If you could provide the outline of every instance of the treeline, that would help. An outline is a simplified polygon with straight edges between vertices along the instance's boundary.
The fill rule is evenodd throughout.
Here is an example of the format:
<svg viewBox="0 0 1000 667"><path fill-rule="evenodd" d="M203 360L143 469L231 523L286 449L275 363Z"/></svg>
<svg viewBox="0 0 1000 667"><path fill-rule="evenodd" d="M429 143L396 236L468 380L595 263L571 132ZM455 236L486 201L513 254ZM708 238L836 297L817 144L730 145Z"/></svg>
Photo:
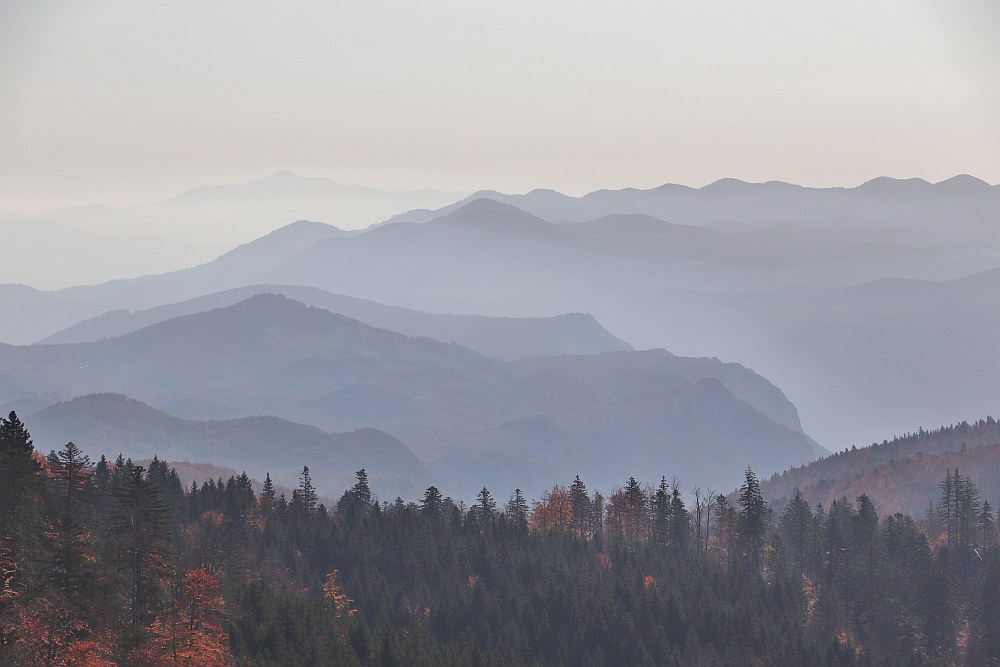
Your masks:
<svg viewBox="0 0 1000 667"><path fill-rule="evenodd" d="M881 511L922 515L929 498L933 496L945 469L956 467L976 471L985 496L995 502L1000 496L1000 423L991 416L970 423L965 421L931 430L923 429L862 448L852 447L807 464L775 474L761 484L768 499L790 498L796 488L812 499L828 503L842 496L854 498L864 493L873 499Z"/></svg>
<svg viewBox="0 0 1000 667"><path fill-rule="evenodd" d="M531 502L518 492L500 504L485 487L470 508L429 487L419 502L377 502L363 470L333 508L320 503L307 467L290 498L276 492L268 477L258 494L245 474L183 488L177 473L157 458L145 469L122 458L93 462L72 443L43 457L34 448L25 425L12 412L0 425L0 665L25 665L729 665L851 665L1000 664L1000 560L991 510L978 501L971 479L949 470L932 516L917 521L899 514L880 518L867 496L812 508L799 494L777 511L766 504L752 470L737 495L683 489L678 481L647 488L633 479L606 495L590 491L579 477Z"/></svg>

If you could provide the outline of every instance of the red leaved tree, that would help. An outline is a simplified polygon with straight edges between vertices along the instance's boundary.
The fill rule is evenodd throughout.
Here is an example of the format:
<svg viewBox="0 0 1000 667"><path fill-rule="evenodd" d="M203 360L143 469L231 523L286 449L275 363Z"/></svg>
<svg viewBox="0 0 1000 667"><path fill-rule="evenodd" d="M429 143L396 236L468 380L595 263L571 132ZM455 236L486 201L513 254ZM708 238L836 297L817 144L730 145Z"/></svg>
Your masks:
<svg viewBox="0 0 1000 667"><path fill-rule="evenodd" d="M157 618L150 628L155 653L160 657L160 665L186 665L203 667L222 667L231 663L228 645L228 635L221 627L220 620L225 608L217 579L201 568L186 572L177 593L173 597L170 610L166 618Z"/></svg>

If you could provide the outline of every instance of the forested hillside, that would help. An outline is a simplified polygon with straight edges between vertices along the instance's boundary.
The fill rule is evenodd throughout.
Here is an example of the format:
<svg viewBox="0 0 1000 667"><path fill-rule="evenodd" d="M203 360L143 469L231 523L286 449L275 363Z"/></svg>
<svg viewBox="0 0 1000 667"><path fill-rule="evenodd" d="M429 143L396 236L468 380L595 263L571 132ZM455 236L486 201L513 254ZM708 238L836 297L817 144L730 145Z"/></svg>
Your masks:
<svg viewBox="0 0 1000 667"><path fill-rule="evenodd" d="M792 496L797 488L812 502L830 503L834 499L844 496L851 498L864 493L868 494L880 512L890 514L898 512L923 515L940 482L948 470L956 469L971 476L981 490L985 499L996 505L1000 499L1000 422L989 416L971 424L965 422L929 431L923 429L864 447L841 451L808 464L775 475L761 484L766 498L783 502Z"/></svg>
<svg viewBox="0 0 1000 667"><path fill-rule="evenodd" d="M126 459L93 461L72 442L46 456L34 449L28 429L13 412L0 425L0 663L20 665L526 665L531 664L622 665L988 665L1000 663L1000 554L992 510L979 502L968 478L950 472L942 481L943 512L927 523L899 515L879 517L867 495L813 507L798 495L778 515L766 504L756 477L748 468L743 488L731 497L664 479L657 488L644 488L632 478L606 494L588 489L580 477L529 502L519 491L503 504L484 487L472 507L453 502L432 485L417 502L373 498L364 469L332 508L319 503L307 466L290 497L277 493L268 477L258 495L245 474L183 488L177 473L155 458L145 469Z"/></svg>

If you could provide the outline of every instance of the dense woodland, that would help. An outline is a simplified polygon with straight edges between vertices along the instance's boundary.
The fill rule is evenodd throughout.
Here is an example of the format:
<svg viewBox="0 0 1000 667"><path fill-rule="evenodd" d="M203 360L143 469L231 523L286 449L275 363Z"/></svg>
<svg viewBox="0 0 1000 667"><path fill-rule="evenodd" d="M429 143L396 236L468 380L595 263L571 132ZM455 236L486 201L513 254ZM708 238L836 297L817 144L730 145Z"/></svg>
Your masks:
<svg viewBox="0 0 1000 667"><path fill-rule="evenodd" d="M881 512L923 515L930 498L935 498L945 470L974 471L982 495L996 504L1000 496L1000 421L989 416L974 422L963 422L930 430L922 429L862 448L852 447L805 465L791 468L761 483L766 498L778 500L783 504L799 489L810 501L828 503L843 496L853 498L866 493Z"/></svg>
<svg viewBox="0 0 1000 667"><path fill-rule="evenodd" d="M144 468L126 459L92 461L72 443L47 455L35 451L27 428L13 412L0 425L0 665L608 665L1000 665L1000 557L993 511L964 471L944 470L926 517L880 516L866 494L813 507L798 493L782 507L768 506L751 469L740 491L729 495L666 480L649 489L632 478L606 495L589 489L579 477L531 502L518 492L502 503L484 487L471 507L453 501L431 486L416 503L373 499L364 469L333 508L320 503L307 467L289 498L276 492L268 477L258 494L246 474L184 487L175 471L157 458Z"/></svg>

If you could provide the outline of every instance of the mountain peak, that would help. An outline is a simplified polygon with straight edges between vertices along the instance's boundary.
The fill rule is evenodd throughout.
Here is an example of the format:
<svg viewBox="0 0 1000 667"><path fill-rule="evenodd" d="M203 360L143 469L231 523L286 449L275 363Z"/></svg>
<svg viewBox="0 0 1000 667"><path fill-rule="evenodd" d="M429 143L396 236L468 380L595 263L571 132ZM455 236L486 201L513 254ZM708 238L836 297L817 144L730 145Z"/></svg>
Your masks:
<svg viewBox="0 0 1000 667"><path fill-rule="evenodd" d="M510 204L499 202L489 198L476 198L463 205L459 208L433 221L459 227L470 227L499 232L513 229L530 230L543 230L550 233L555 226L539 217Z"/></svg>
<svg viewBox="0 0 1000 667"><path fill-rule="evenodd" d="M736 178L735 178L721 178L701 188L701 190L709 192L724 191L730 191L744 188L753 184Z"/></svg>
<svg viewBox="0 0 1000 667"><path fill-rule="evenodd" d="M940 189L945 189L951 192L958 193L966 193L992 190L992 186L983 180L967 174L960 174L935 184L935 188Z"/></svg>
<svg viewBox="0 0 1000 667"><path fill-rule="evenodd" d="M911 191L931 185L929 182L921 178L914 178L902 179L886 176L880 176L867 181L858 186L855 190L870 192L878 194L886 194L897 193L903 191Z"/></svg>
<svg viewBox="0 0 1000 667"><path fill-rule="evenodd" d="M513 205L502 203L494 199L482 195L471 200L454 211L451 215L458 215L467 213L482 212L500 212L507 213L514 212L525 213Z"/></svg>

